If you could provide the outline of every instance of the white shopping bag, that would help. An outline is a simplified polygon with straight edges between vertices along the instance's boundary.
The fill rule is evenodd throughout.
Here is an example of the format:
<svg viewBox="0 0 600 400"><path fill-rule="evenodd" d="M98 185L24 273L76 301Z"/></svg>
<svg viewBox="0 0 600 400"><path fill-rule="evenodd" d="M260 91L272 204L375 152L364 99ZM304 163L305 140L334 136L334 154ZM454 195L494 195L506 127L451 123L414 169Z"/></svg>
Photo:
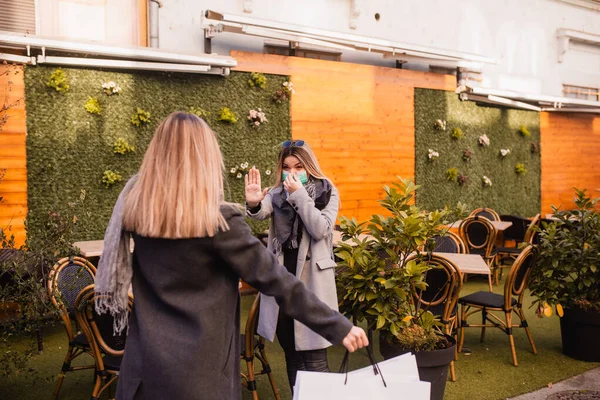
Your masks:
<svg viewBox="0 0 600 400"><path fill-rule="evenodd" d="M411 354L406 354L380 363L377 376L374 372L374 365L346 373L327 373L303 371L298 371L294 391L293 400L331 400L342 399L346 400L389 399L430 400L430 383L419 381L415 357Z"/></svg>

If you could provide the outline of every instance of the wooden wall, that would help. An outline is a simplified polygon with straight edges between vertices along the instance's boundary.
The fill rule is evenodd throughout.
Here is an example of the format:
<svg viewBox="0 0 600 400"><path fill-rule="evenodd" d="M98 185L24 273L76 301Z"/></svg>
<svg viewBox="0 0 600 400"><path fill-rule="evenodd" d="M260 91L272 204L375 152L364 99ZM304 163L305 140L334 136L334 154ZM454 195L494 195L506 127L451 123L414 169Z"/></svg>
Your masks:
<svg viewBox="0 0 600 400"><path fill-rule="evenodd" d="M542 112L540 116L541 142L541 200L542 214L551 213L551 205L560 206L565 209L573 208L574 187L581 189L587 188L591 197L600 197L600 116L595 116L591 114L559 113Z"/></svg>
<svg viewBox="0 0 600 400"><path fill-rule="evenodd" d="M23 68L14 69L0 63L0 106L20 102L17 106L5 112L0 112L0 118L6 115L7 120L0 133L0 169L7 169L4 179L0 184L0 194L3 198L0 204L0 228L6 231L10 227L9 234L13 232L18 246L25 241L24 220L27 214L27 181L26 158L26 129Z"/></svg>
<svg viewBox="0 0 600 400"><path fill-rule="evenodd" d="M290 75L296 91L292 97L291 108L292 138L306 140L314 150L325 174L330 177L339 189L342 202L341 215L366 220L373 214L383 212L377 201L383 197L382 185L393 183L397 176L414 179L414 87L419 87L446 90L455 90L456 82L453 76L435 74L355 64L232 51L230 55L238 61L237 70Z"/></svg>

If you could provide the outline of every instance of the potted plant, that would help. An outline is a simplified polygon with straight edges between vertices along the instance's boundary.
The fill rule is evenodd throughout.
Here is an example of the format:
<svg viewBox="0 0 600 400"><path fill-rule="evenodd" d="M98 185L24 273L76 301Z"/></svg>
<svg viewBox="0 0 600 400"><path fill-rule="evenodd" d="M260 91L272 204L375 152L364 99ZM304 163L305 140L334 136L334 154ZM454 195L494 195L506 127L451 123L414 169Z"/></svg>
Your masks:
<svg viewBox="0 0 600 400"><path fill-rule="evenodd" d="M587 361L600 361L600 347L597 343L597 339L600 335L600 214L595 207L599 199L592 200L584 190L575 189L576 194L575 202L576 208L572 210L560 210L553 206L553 210L556 221L539 228L539 254L531 276L530 289L533 296L537 298L535 302L539 316L551 316L554 308L560 317L563 353L576 359Z"/></svg>
<svg viewBox="0 0 600 400"><path fill-rule="evenodd" d="M432 381L434 377L427 377L427 368L423 362L429 352L444 353L433 356L436 366L442 370L443 376L441 380L439 371L434 373L437 382L432 382L432 398L442 398L449 364L453 359L455 342L452 337L440 334L435 327L440 324L431 312L420 308L415 300L417 291L426 289L425 272L430 269L426 257L414 257L427 249L431 238L440 233L440 228L451 220L454 212L448 208L427 212L414 204L414 194L419 187L409 180L400 179L400 182L384 188L386 196L380 203L389 212L389 216L373 215L369 222L357 223L355 219L342 218L340 228L347 243L342 243L336 250L337 257L341 260L338 264L337 282L340 311L357 322L366 321L369 330L380 331L380 350L385 359L410 351L416 352L421 379ZM460 214L464 214L465 206L459 205ZM427 361L430 368L432 363Z"/></svg>

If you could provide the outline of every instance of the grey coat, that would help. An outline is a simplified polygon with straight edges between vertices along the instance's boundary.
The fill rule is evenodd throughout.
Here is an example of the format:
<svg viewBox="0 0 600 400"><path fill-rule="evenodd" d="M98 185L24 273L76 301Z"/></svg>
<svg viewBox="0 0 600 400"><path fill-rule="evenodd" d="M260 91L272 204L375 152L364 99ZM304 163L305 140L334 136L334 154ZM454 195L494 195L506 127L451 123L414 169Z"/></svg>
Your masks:
<svg viewBox="0 0 600 400"><path fill-rule="evenodd" d="M313 200L303 187L290 194L287 200L294 208L302 220L303 226L303 232L298 254L296 277L322 301L334 310L338 311L338 303L335 282L334 268L336 264L333 258L332 237L339 206L339 196L336 188L332 186L330 200L323 210L317 209ZM270 341L274 340L278 318L279 307L274 298L263 293L261 299L258 329L258 333ZM331 346L330 342L300 322L295 320L294 329L296 350L300 351L321 349ZM247 210L247 215L256 219L265 219L271 217L273 210L272 200L273 196L281 195L282 188L278 187L271 190L261 202L260 209L254 214ZM279 263L283 264L283 253L276 254L273 244L274 228L272 219L269 230L268 250L277 256ZM300 304L299 300L294 303Z"/></svg>
<svg viewBox="0 0 600 400"><path fill-rule="evenodd" d="M117 389L117 400L143 399L220 400L241 399L240 370L240 337L239 324L240 312L238 286L239 277L261 291L274 297L286 313L308 325L334 343L340 343L353 326L348 320L322 303L283 267L277 261L252 234L242 215L230 206L225 206L221 209L231 229L211 237L175 240L143 237L134 233L133 276L134 307L130 316L128 336Z"/></svg>

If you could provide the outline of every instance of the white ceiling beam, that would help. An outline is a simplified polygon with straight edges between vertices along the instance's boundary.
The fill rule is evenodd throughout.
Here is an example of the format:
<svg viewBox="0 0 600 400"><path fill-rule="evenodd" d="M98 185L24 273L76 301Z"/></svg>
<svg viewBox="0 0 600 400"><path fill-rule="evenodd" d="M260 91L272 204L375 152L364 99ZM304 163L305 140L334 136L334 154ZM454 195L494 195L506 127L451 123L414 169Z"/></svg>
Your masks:
<svg viewBox="0 0 600 400"><path fill-rule="evenodd" d="M7 53L0 53L0 60L5 60L9 62L13 62L23 64L31 64L35 65L36 61L35 57L24 56L11 54Z"/></svg>

